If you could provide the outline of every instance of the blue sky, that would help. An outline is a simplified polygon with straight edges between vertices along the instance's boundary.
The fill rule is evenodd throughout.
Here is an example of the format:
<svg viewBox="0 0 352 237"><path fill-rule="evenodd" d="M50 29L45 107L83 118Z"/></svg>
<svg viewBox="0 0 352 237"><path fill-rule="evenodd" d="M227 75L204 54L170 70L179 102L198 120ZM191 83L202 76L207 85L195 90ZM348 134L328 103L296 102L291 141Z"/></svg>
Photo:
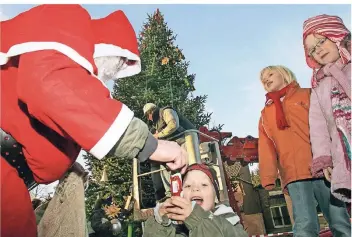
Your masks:
<svg viewBox="0 0 352 237"><path fill-rule="evenodd" d="M235 135L241 137L249 135L258 136L257 130L260 113L265 101L265 93L259 81L259 72L264 66L281 64L291 69L296 75L302 87L309 87L312 71L306 66L302 44L302 23L306 18L320 14L333 14L341 17L350 29L351 17L351 5L346 5L83 5L95 19L103 17L118 9L123 10L128 17L137 32L141 30L143 22L147 20L147 13L152 14L158 7L163 14L168 25L178 36L176 42L183 51L186 58L190 62L189 73L196 73L195 94L208 94L207 110L213 113L213 123L225 124L223 131L230 131ZM29 9L35 5L1 5L0 6L0 19L11 18L24 11ZM43 189L44 193L53 191L56 182ZM82 155L77 160L83 165Z"/></svg>
<svg viewBox="0 0 352 237"><path fill-rule="evenodd" d="M207 109L213 113L213 122L225 124L224 131L231 131L236 136L258 135L257 128L259 116L265 100L264 91L261 86L258 76L261 69L266 66L279 64L287 66L295 73L302 87L308 87L312 71L306 66L302 44L302 23L307 18L319 14L334 14L340 16L350 29L351 15L351 5L346 5L83 5L94 18L104 17L115 10L120 9L125 12L137 32L141 30L143 22L146 21L147 13L152 14L157 7L162 12L168 25L178 36L176 42L183 51L186 59L190 61L189 73L196 73L195 94L208 94ZM12 17L34 6L35 5L2 5L0 10L2 17Z"/></svg>

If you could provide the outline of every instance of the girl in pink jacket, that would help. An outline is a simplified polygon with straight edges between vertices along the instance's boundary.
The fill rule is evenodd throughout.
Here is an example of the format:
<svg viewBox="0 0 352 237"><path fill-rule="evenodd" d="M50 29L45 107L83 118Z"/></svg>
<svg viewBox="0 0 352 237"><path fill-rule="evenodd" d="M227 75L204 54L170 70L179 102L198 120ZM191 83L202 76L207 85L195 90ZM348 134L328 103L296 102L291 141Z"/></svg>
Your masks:
<svg viewBox="0 0 352 237"><path fill-rule="evenodd" d="M313 156L311 171L314 177L321 177L325 176L327 180L331 182L331 193L337 198L345 202L351 203L351 43L351 34L344 24L341 18L336 16L320 15L308 19L304 22L303 33L306 61L309 67L313 69L311 100L309 114L310 134Z"/></svg>

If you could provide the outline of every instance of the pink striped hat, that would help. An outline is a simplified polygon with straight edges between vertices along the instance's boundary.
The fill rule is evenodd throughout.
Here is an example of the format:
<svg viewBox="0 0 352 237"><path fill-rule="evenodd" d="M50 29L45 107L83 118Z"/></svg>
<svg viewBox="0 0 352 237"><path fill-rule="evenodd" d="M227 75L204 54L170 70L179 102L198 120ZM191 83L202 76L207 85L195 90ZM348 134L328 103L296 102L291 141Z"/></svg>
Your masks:
<svg viewBox="0 0 352 237"><path fill-rule="evenodd" d="M340 17L323 14L318 16L312 17L306 20L303 25L303 46L305 40L308 35L313 34L318 34L323 36L327 38L333 42L335 42L338 48L341 59L344 64L348 63L351 59L351 56L347 49L341 45L341 41L342 42L346 36L350 35L350 31L346 27ZM309 57L306 47L304 45L305 49L305 54L307 65L314 70L314 76L315 74L315 70L321 67L312 57ZM316 83L312 81L312 84ZM313 75L313 80L315 80L314 77Z"/></svg>

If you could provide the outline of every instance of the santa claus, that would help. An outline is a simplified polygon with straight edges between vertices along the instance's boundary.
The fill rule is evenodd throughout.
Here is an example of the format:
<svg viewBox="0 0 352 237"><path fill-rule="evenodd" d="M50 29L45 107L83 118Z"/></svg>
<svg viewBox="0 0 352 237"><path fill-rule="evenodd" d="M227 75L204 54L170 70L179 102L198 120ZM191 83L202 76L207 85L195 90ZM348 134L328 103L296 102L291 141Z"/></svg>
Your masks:
<svg viewBox="0 0 352 237"><path fill-rule="evenodd" d="M107 80L128 77L140 72L141 66L135 33L130 23L121 11L115 12L103 19L93 20L85 9L78 5L39 5L7 21L0 22L1 36L0 48L1 82L1 129L12 136L23 147L21 152L33 174L34 180L39 183L50 183L60 178L73 163L82 148L101 160L108 153L117 157L137 157L141 162L149 159L167 163L171 170L185 168L187 155L176 143L156 140L149 132L146 124L134 117L133 112L124 104L111 98L110 92L103 83ZM1 154L1 237L36 237L36 224L30 199L25 183L12 163L17 163L10 153Z"/></svg>

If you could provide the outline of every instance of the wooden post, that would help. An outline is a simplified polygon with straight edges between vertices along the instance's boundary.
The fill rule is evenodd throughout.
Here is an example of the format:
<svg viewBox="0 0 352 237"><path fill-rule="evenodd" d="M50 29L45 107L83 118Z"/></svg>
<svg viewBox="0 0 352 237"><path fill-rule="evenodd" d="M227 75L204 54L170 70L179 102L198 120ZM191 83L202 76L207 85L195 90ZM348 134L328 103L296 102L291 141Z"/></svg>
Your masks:
<svg viewBox="0 0 352 237"><path fill-rule="evenodd" d="M135 158L133 160L133 197L135 201L134 204L134 208L135 212L137 209L139 212L140 208L140 201L139 190L138 173L138 160L139 159Z"/></svg>

